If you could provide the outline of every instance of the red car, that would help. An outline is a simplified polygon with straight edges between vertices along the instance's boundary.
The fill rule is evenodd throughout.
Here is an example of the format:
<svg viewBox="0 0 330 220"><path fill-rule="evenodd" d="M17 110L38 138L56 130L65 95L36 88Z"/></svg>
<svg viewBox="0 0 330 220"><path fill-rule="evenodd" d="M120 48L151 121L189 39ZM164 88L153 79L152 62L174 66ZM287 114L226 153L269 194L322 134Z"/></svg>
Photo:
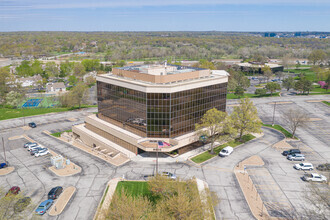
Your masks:
<svg viewBox="0 0 330 220"><path fill-rule="evenodd" d="M13 186L6 194L6 196L11 195L17 195L20 191L20 187L16 186Z"/></svg>

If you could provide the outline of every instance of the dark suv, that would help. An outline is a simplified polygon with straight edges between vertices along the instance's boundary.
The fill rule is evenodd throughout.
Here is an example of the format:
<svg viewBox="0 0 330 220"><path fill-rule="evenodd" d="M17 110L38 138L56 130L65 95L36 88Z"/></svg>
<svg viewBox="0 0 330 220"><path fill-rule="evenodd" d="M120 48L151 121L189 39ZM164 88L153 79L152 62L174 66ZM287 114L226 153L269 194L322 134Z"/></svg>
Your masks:
<svg viewBox="0 0 330 220"><path fill-rule="evenodd" d="M29 125L28 126L32 128L33 128L37 127L36 123L32 122L27 124Z"/></svg>
<svg viewBox="0 0 330 220"><path fill-rule="evenodd" d="M61 193L62 193L63 189L61 186L57 186L57 187L51 189L49 193L48 194L48 199L50 199L54 200L58 198Z"/></svg>
<svg viewBox="0 0 330 220"><path fill-rule="evenodd" d="M285 156L291 155L294 154L301 154L301 151L298 149L291 149L288 151L283 151L282 155L283 154Z"/></svg>

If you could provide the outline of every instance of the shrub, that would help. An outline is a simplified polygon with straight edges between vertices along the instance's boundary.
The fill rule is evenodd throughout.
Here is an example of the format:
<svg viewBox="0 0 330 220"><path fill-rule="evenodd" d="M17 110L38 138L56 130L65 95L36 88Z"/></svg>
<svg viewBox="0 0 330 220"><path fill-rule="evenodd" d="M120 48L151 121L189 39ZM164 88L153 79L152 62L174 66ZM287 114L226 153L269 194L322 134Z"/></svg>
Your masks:
<svg viewBox="0 0 330 220"><path fill-rule="evenodd" d="M256 89L255 94L261 96L266 94L267 92L267 90L265 89Z"/></svg>

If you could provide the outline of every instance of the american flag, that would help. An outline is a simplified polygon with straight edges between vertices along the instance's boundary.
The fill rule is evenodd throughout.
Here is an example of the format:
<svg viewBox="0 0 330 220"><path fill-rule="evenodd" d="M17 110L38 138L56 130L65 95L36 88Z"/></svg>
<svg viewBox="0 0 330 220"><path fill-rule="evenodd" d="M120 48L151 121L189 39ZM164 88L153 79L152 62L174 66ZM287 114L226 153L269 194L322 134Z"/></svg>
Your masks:
<svg viewBox="0 0 330 220"><path fill-rule="evenodd" d="M164 147L164 145L163 141L158 141L158 148L160 148Z"/></svg>

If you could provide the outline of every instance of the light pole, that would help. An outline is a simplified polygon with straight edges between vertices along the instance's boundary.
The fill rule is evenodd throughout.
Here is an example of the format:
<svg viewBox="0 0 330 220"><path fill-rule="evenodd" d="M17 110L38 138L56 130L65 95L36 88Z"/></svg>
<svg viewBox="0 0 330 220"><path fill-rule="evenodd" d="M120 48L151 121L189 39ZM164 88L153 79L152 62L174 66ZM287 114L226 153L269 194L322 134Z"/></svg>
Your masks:
<svg viewBox="0 0 330 220"><path fill-rule="evenodd" d="M273 115L272 126L274 126L275 115L276 101L275 102L274 106Z"/></svg>

